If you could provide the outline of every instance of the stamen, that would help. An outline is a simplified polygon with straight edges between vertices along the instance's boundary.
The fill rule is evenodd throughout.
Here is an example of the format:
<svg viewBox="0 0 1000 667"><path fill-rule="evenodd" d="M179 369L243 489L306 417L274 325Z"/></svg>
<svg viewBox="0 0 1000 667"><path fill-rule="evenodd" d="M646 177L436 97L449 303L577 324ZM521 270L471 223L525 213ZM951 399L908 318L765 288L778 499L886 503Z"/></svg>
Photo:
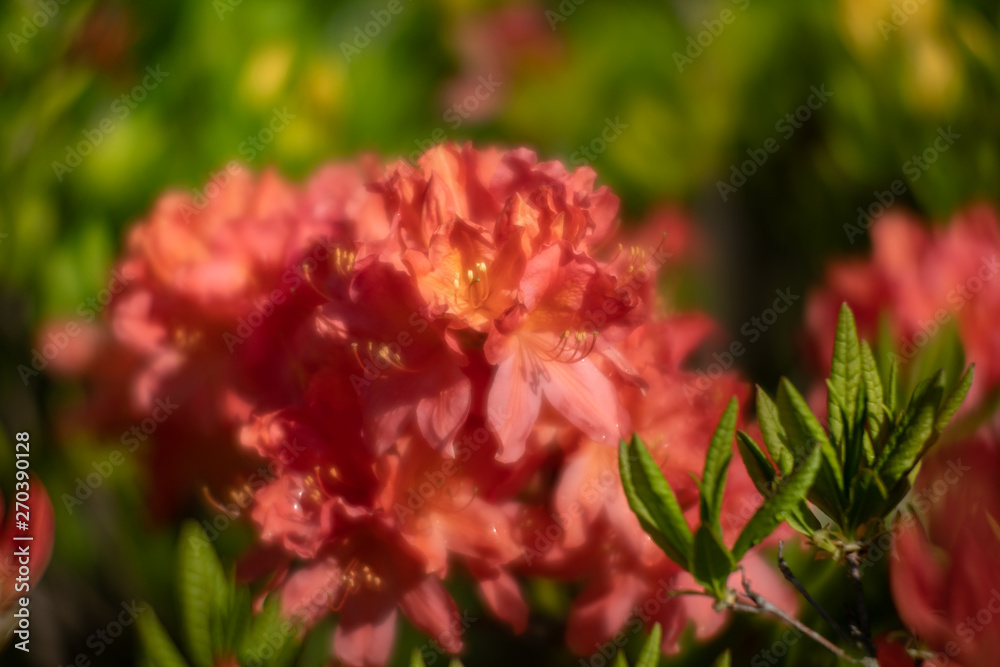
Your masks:
<svg viewBox="0 0 1000 667"><path fill-rule="evenodd" d="M209 503L228 516L234 519L240 517L240 512L234 512L217 501L212 495L207 485L202 487L203 494L205 498Z"/></svg>

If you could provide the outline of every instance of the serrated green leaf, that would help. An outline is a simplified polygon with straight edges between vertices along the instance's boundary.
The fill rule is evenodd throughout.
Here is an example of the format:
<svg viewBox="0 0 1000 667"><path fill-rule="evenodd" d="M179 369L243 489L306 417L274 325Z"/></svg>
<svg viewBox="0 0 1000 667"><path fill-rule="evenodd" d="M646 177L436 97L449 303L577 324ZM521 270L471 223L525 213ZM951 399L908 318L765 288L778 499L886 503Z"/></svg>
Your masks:
<svg viewBox="0 0 1000 667"><path fill-rule="evenodd" d="M187 667L187 664L175 644L161 624L154 611L146 604L147 609L136 618L137 629L145 657L153 667Z"/></svg>
<svg viewBox="0 0 1000 667"><path fill-rule="evenodd" d="M760 493L766 496L771 492L771 485L777 475L771 463L750 436L743 431L739 431L737 435L738 450L749 475Z"/></svg>
<svg viewBox="0 0 1000 667"><path fill-rule="evenodd" d="M731 667L731 654L729 650L727 650L722 654L721 654L717 660L713 663L712 667Z"/></svg>
<svg viewBox="0 0 1000 667"><path fill-rule="evenodd" d="M777 407L768 395L761 387L757 385L756 395L757 416L765 446L778 471L783 475L790 473L794 466L794 458L788 447L788 439L784 428L781 423Z"/></svg>
<svg viewBox="0 0 1000 667"><path fill-rule="evenodd" d="M808 537L812 537L813 533L822 528L819 521L809 507L804 499L789 513L785 520L794 530Z"/></svg>
<svg viewBox="0 0 1000 667"><path fill-rule="evenodd" d="M738 413L738 400L733 396L721 417L710 443L706 458L701 484L700 504L701 520L703 524L714 526L718 525L728 468L732 455L732 446Z"/></svg>
<svg viewBox="0 0 1000 667"><path fill-rule="evenodd" d="M199 524L190 520L181 527L178 563L178 580L183 630L188 650L197 667L213 667L213 649L222 643L219 607L228 608L228 583L215 551Z"/></svg>
<svg viewBox="0 0 1000 667"><path fill-rule="evenodd" d="M833 357L832 355L830 381L836 392L842 399L845 425L852 425L856 416L854 410L861 381L861 363L859 342L853 313L846 303L843 303L840 310L836 331Z"/></svg>
<svg viewBox="0 0 1000 667"><path fill-rule="evenodd" d="M865 389L867 426L872 439L877 440L881 433L882 424L884 420L883 405L883 389L878 369L877 363L870 347L866 341L861 341L861 371Z"/></svg>
<svg viewBox="0 0 1000 667"><path fill-rule="evenodd" d="M634 434L631 443L621 442L619 448L619 463L624 490L630 506L644 529L664 551L668 557L683 568L689 570L689 563L693 542L693 537L675 495L655 462L638 436Z"/></svg>
<svg viewBox="0 0 1000 667"><path fill-rule="evenodd" d="M943 402L937 414L935 422L934 430L939 433L943 431L961 406L973 382L975 364L971 364L965 371L954 389Z"/></svg>
<svg viewBox="0 0 1000 667"><path fill-rule="evenodd" d="M834 520L841 516L843 508L843 478L838 456L821 425L808 406L804 399L787 378L782 378L779 384L777 403L780 417L789 439L789 445L798 464L811 450L813 443L819 443L823 464L818 473L810 500Z"/></svg>
<svg viewBox="0 0 1000 667"><path fill-rule="evenodd" d="M724 598L726 590L726 583L729 575L735 567L734 560L722 542L721 538L717 531L703 524L699 528L695 535L692 560L692 573L695 579L719 598Z"/></svg>
<svg viewBox="0 0 1000 667"><path fill-rule="evenodd" d="M868 404L866 398L867 389L863 384L856 398L855 414L856 418L854 423L845 434L843 457L843 473L848 485L852 476L857 472L862 461L866 461L866 447L865 443L867 435L866 429Z"/></svg>
<svg viewBox="0 0 1000 667"><path fill-rule="evenodd" d="M830 440L842 461L844 453L845 421L846 412L843 399L829 378L826 382L828 390L828 415L827 417Z"/></svg>
<svg viewBox="0 0 1000 667"><path fill-rule="evenodd" d="M737 539L732 551L732 558L738 563L748 550L773 532L776 527L789 516L805 498L817 475L822 463L822 444L815 443L804 459L792 473L779 481L773 493L754 514Z"/></svg>
<svg viewBox="0 0 1000 667"><path fill-rule="evenodd" d="M885 486L891 488L912 469L921 455L932 441L936 417L944 390L943 371L940 372L918 384L899 423L894 430L876 461L875 471Z"/></svg>
<svg viewBox="0 0 1000 667"><path fill-rule="evenodd" d="M662 637L662 629L659 623L655 623L648 638L642 648L637 662L635 667L657 667L659 660Z"/></svg>

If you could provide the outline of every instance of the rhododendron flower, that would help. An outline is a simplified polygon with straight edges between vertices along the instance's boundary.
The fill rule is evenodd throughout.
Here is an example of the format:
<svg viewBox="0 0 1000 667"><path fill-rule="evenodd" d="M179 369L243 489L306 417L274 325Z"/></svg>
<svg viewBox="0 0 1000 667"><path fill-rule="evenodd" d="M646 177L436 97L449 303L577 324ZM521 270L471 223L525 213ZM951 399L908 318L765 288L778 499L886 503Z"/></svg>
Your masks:
<svg viewBox="0 0 1000 667"><path fill-rule="evenodd" d="M993 435L981 434L972 439L941 450L924 464L914 488L931 492L919 493L917 507L926 528L916 521L905 523L894 541L890 572L893 595L901 618L936 654L932 664L948 664L975 667L994 665L1000 650L1000 636L994 624L1000 622L1000 490L996 482L1000 474L1000 447Z"/></svg>
<svg viewBox="0 0 1000 667"><path fill-rule="evenodd" d="M382 169L373 160L325 166L299 188L268 172L258 178L241 172L200 208L182 195L167 195L131 233L120 268L132 281L112 303L90 349L73 354L65 370L85 373L109 401L99 421L110 429L147 417L156 400L170 395L185 415L159 424L150 441L160 492L181 497L194 480L187 466L197 459L199 480L240 500L259 537L238 568L243 577L265 580L262 595L279 594L284 613L309 627L331 613L338 616L332 651L348 667L384 665L391 657L399 612L449 653L461 651L463 620L443 583L457 564L470 575L487 610L518 633L526 628L529 614L515 574L555 576L586 582L568 623L571 648L588 653L595 638L610 637L650 595L664 598L639 624L664 623L664 650L672 649L690 620L701 636L712 632L725 620L708 605L668 597L683 578L641 529L622 492L614 447L634 429L647 441L694 522L697 492L689 473L699 473L715 423L732 394L747 398L747 386L729 374L693 397L683 389L695 376L681 367L713 327L701 316L654 319L657 277L669 258L688 243L641 234L633 246L616 243L618 200L587 166L570 172L558 162L540 162L530 150L477 149L446 144L427 150L414 167L401 161ZM735 471L726 500L726 539L732 539L748 518L738 510L754 491L746 475ZM533 550L535 528L548 529L547 513L580 510L540 554ZM766 571L753 570L758 588L771 586Z"/></svg>
<svg viewBox="0 0 1000 667"><path fill-rule="evenodd" d="M982 204L961 211L944 227L929 230L911 216L896 212L883 216L871 229L872 257L870 261L852 260L834 263L828 268L826 285L812 294L807 307L807 322L820 365L829 365L828 350L832 349L835 325L840 304L846 301L852 307L861 335L870 339L876 335L881 317L885 317L903 362L911 361L943 328L955 326L965 350L966 361L976 363L977 380L967 403L974 404L1000 383L1000 339L996 335L996 323L1000 317L1000 281L996 280L1000 267L1000 219L995 208Z"/></svg>
<svg viewBox="0 0 1000 667"><path fill-rule="evenodd" d="M587 581L587 587L574 603L567 623L569 648L582 655L593 653L622 628L630 631L659 622L663 628L662 648L666 652L676 652L678 639L690 621L700 639L717 632L726 617L712 609L712 600L669 596L672 590L696 588L694 581L666 556L645 532L630 509L619 478L616 452L605 444L584 437L576 450L567 456L553 496L553 513L532 512L524 522L526 571ZM733 374L727 374L692 401L683 388L697 376L680 366L713 329L711 322L702 316L687 316L645 323L620 345L625 358L648 383L648 390L621 383L622 403L629 408L632 426L660 465L691 525L697 525L698 489L692 475L701 476L709 440L728 401L734 394L746 400L749 388ZM744 470L734 468L723 504L723 538L732 542L753 513L744 511L748 499L754 494L753 486ZM794 599L779 577L751 552L746 562L755 586L784 608L794 610ZM547 536L551 530L556 540L540 551L538 536Z"/></svg>

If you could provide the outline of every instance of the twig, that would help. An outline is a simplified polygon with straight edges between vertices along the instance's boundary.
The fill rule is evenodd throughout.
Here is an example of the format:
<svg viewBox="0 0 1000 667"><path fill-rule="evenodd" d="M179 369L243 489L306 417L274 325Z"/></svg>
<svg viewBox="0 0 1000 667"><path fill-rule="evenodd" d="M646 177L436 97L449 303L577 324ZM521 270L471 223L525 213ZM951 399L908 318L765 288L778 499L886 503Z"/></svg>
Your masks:
<svg viewBox="0 0 1000 667"><path fill-rule="evenodd" d="M843 641L849 643L850 639L842 629L816 600L810 594L796 577L783 557L783 551L784 545L783 541L779 541L777 563L780 570L784 576L799 592L806 600L826 621Z"/></svg>
<svg viewBox="0 0 1000 667"><path fill-rule="evenodd" d="M855 593L861 637L860 638L869 656L873 657L877 656L877 651L874 646L872 639L870 624L866 608L863 588L862 586L860 565L861 561L859 551L850 551L845 556L848 566L848 571Z"/></svg>
<svg viewBox="0 0 1000 667"><path fill-rule="evenodd" d="M733 610L751 613L758 613L762 612L772 614L811 638L841 659L854 663L859 662L847 654L840 648L815 631L809 628L796 619L790 616L757 593L752 590L745 572L741 566L742 583L747 596L756 606L747 605L742 603L733 602L729 605Z"/></svg>

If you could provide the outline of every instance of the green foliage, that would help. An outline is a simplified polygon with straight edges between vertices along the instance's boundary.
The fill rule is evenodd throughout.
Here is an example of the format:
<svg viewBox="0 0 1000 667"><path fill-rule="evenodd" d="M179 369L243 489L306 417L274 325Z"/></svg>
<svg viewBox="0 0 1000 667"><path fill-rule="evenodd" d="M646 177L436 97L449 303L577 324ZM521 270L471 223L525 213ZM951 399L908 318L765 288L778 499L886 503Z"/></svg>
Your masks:
<svg viewBox="0 0 1000 667"><path fill-rule="evenodd" d="M182 526L177 561L177 584L185 649L195 667L212 667L222 661L236 657L241 664L257 664L263 667L284 667L291 664L299 650L297 626L282 614L280 600L274 597L268 598L259 614L253 616L250 590L245 586L237 586L233 575L227 576L213 547L199 524L189 521ZM139 632L145 660L158 667L179 667L187 664L170 636L151 610L139 618Z"/></svg>
<svg viewBox="0 0 1000 667"><path fill-rule="evenodd" d="M724 603L733 599L726 582L748 550L768 537L783 522L837 553L848 543L860 538L863 527L882 524L909 490L911 473L957 411L973 380L971 366L946 398L943 370L918 384L905 409L894 414L895 365L891 366L885 392L872 349L858 339L853 315L845 303L838 319L828 392L828 428L824 428L803 397L786 378L780 382L776 401L758 387L758 418L768 455L746 432L736 433L738 402L731 399L710 442L699 488L700 524L692 535L672 489L638 436L620 444L619 455L623 484L628 501L643 527L671 559L690 572L711 596ZM730 549L723 542L720 521L722 499L735 434L740 457L763 500ZM834 523L823 527L807 503L807 498Z"/></svg>
<svg viewBox="0 0 1000 667"><path fill-rule="evenodd" d="M751 438L741 433L740 450L744 463L758 487L773 488L780 471L787 473L786 451L791 451L796 465L803 464L809 443L818 443L821 459L815 483L806 497L834 522L829 528L837 537L833 545L858 539L863 528L878 524L892 514L909 489L911 474L955 414L971 385L974 370L970 365L947 398L943 370L919 383L904 409L897 412L898 366L891 363L884 383L871 347L858 339L853 314L844 303L838 320L828 388L828 429L824 429L794 386L784 378L779 385L777 401L773 401L758 387L758 412L764 443L777 465L769 464ZM812 537L819 528L818 522L809 519L799 510L785 519L798 531Z"/></svg>
<svg viewBox="0 0 1000 667"><path fill-rule="evenodd" d="M676 497L659 468L637 435L633 435L632 443L621 442L619 448L619 461L621 476L629 504L642 526L671 559L685 569L689 569L690 555L692 550L693 538Z"/></svg>

